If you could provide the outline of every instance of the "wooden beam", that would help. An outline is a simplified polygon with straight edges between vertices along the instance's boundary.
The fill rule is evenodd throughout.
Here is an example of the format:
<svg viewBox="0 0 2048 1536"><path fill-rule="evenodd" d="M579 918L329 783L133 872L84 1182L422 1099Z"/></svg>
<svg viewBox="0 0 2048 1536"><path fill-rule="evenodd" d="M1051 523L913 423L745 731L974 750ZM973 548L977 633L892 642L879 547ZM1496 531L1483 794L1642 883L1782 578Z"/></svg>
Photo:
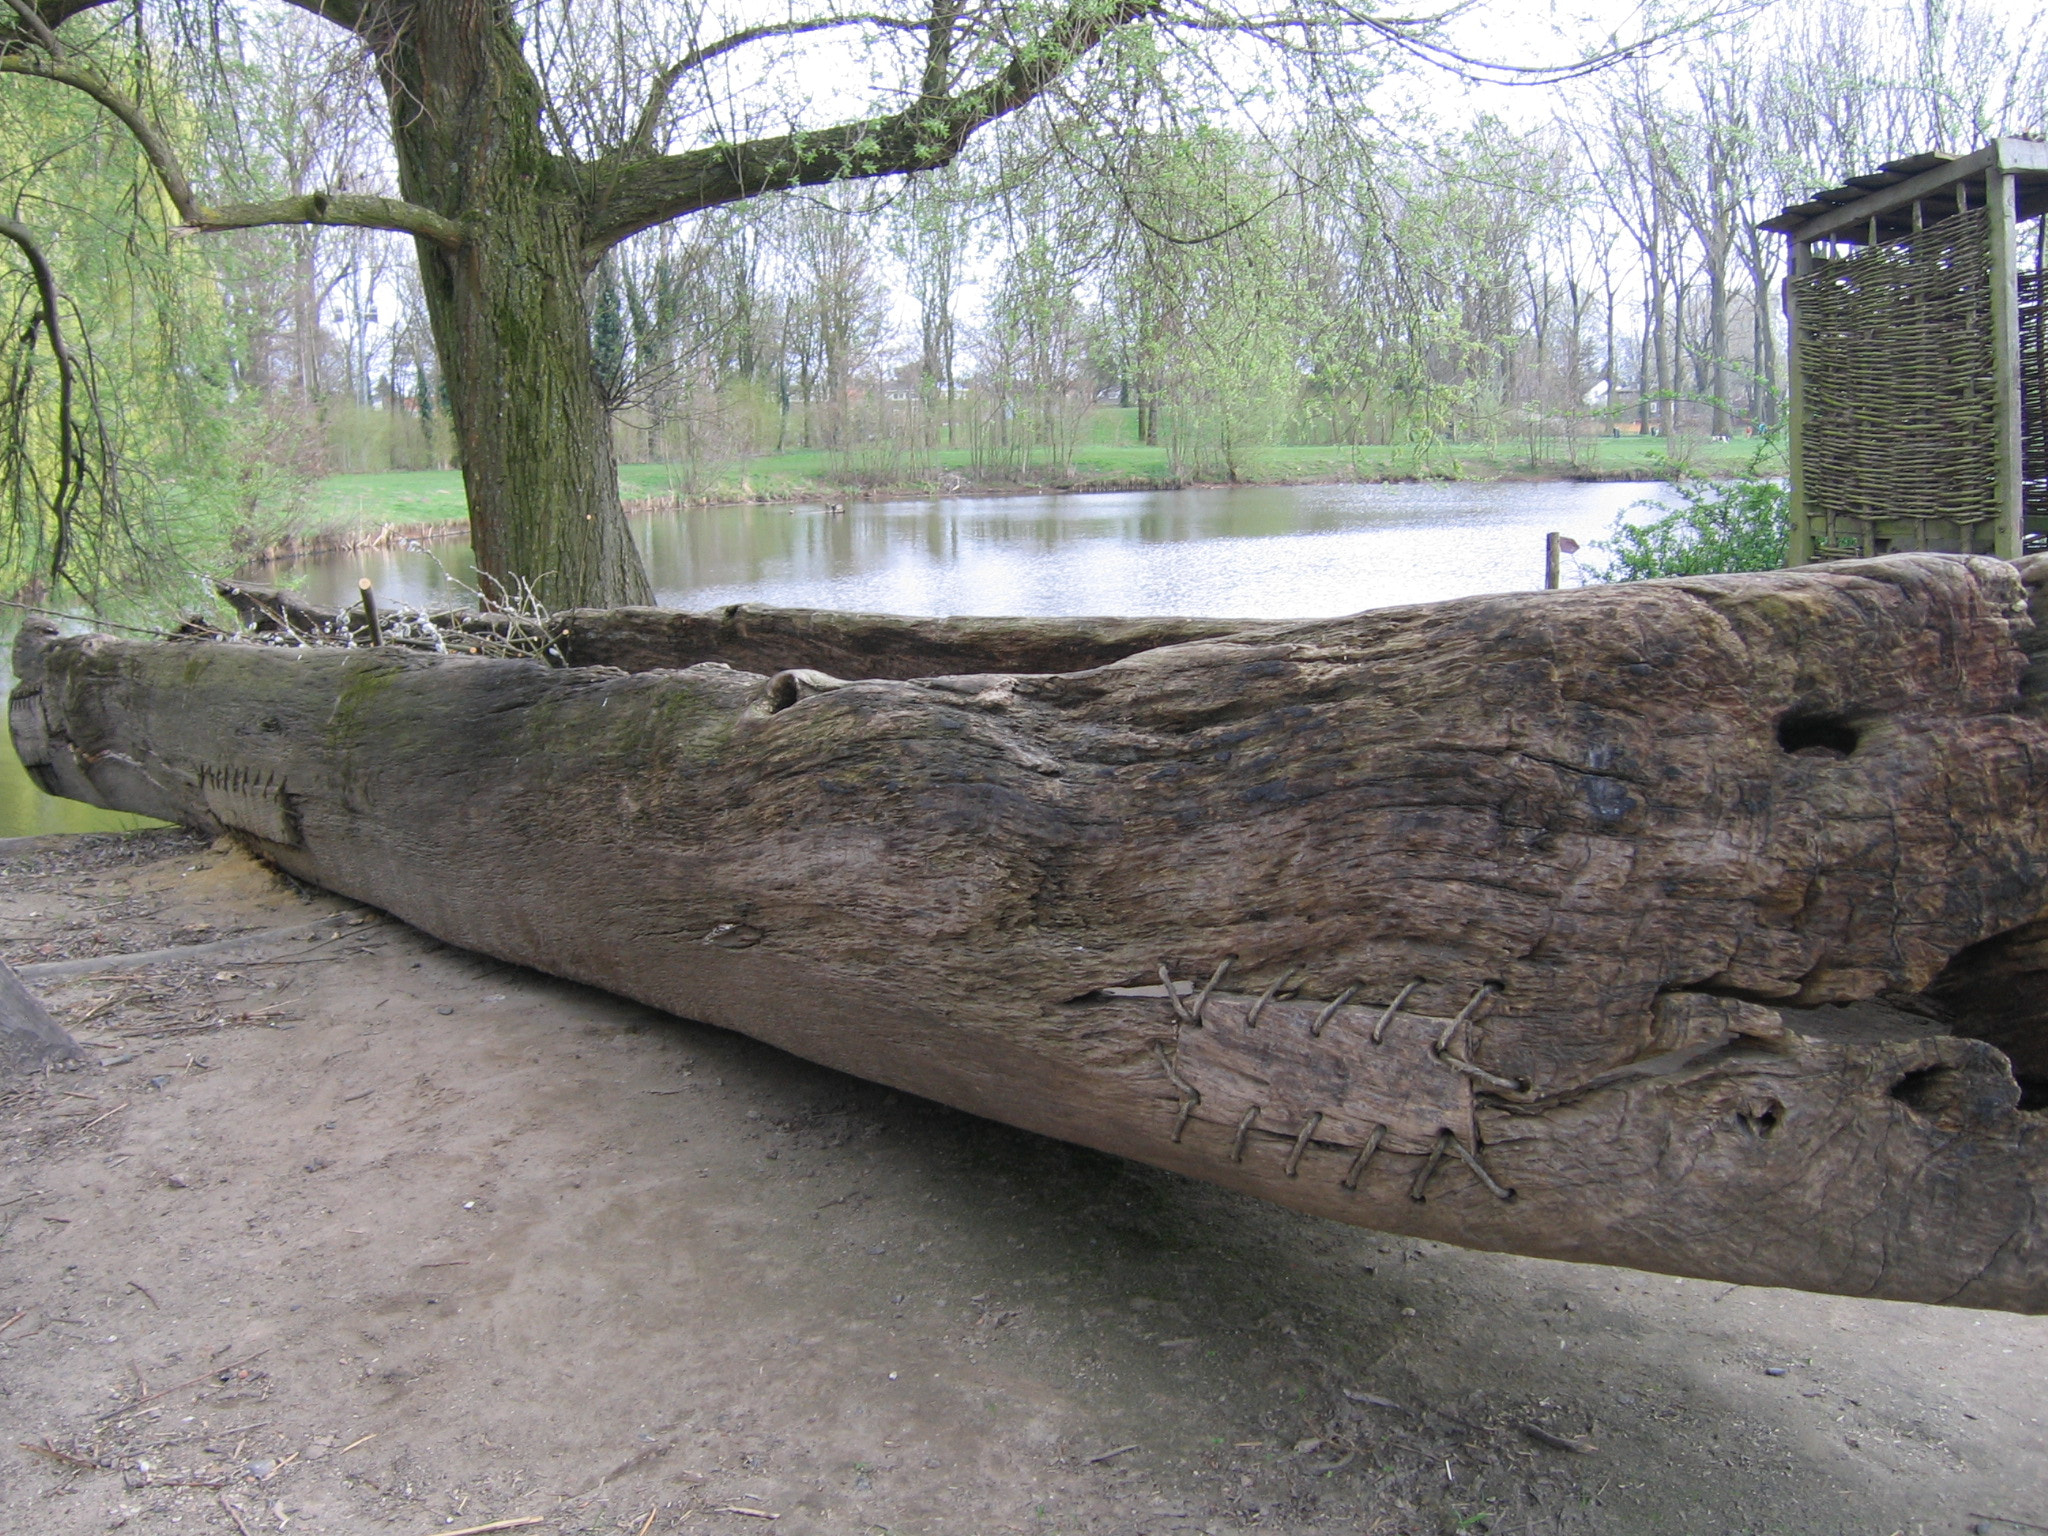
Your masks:
<svg viewBox="0 0 2048 1536"><path fill-rule="evenodd" d="M1993 407L1996 420L1991 447L1996 459L1996 495L1999 509L1994 553L2007 560L2019 559L2024 547L2024 493L2022 407L2017 259L2017 176L1996 168L1987 173L1989 229L1990 324L1993 353Z"/></svg>
<svg viewBox="0 0 2048 1536"><path fill-rule="evenodd" d="M1799 566L1812 562L1813 548L1805 488L1806 385L1802 375L1801 327L1796 282L1811 272L1812 258L1809 246L1795 239L1792 246L1792 263L1783 285L1783 304L1787 322L1786 376L1788 383L1787 438L1790 526L1786 565Z"/></svg>
<svg viewBox="0 0 2048 1536"><path fill-rule="evenodd" d="M2035 172L2048 174L2048 143L2029 138L2005 137L1993 140L1990 147L1997 152L2000 169L2009 172Z"/></svg>

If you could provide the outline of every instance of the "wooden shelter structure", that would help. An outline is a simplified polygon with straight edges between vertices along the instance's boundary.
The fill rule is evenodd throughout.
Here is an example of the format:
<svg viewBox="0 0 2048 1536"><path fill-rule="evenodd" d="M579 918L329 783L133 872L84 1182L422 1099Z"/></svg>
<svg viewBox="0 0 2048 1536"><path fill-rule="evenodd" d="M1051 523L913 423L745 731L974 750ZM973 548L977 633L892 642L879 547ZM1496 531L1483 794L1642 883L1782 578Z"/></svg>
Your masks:
<svg viewBox="0 0 2048 1536"><path fill-rule="evenodd" d="M1789 331L1792 526L1788 565L1920 550L1993 554L2009 559L2048 545L2048 310L2044 310L2044 238L2048 238L2048 145L2025 138L1998 138L1968 155L1923 154L1897 160L1790 207L1760 227L1787 235L1793 260L1785 291Z"/></svg>

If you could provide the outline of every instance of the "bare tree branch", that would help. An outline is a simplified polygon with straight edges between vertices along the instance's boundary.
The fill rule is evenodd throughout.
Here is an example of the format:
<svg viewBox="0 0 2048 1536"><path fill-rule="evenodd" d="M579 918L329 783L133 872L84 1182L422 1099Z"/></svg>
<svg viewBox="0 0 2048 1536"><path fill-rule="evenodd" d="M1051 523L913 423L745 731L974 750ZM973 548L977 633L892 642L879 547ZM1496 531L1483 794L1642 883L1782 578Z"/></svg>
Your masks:
<svg viewBox="0 0 2048 1536"><path fill-rule="evenodd" d="M262 202L212 207L200 201L174 148L138 103L91 70L67 61L19 55L0 55L0 71L53 81L86 93L119 120L141 148L182 221L179 230L184 233L285 224L338 225L391 230L423 237L449 250L461 246L464 236L460 223L430 209L392 198L319 192Z"/></svg>
<svg viewBox="0 0 2048 1536"><path fill-rule="evenodd" d="M777 190L940 168L954 160L973 132L1029 103L1118 28L1159 13L1159 0L1075 0L1056 21L978 87L957 94L918 101L906 111L820 129L648 158L623 166L594 196L586 218L585 259L594 264L607 249L633 234L679 216Z"/></svg>
<svg viewBox="0 0 2048 1536"><path fill-rule="evenodd" d="M175 236L274 225L309 225L354 227L414 234L449 250L460 248L465 235L459 222L404 200L371 195L317 192L278 199L200 208L172 231Z"/></svg>
<svg viewBox="0 0 2048 1536"><path fill-rule="evenodd" d="M634 130L619 153L624 156L643 155L651 151L659 120L677 84L685 76L721 56L752 43L778 37L791 37L844 27L867 26L909 31L922 29L927 23L875 14L820 17L743 29L690 52L657 74Z"/></svg>
<svg viewBox="0 0 2048 1536"><path fill-rule="evenodd" d="M1262 14L1243 14L1202 4L1178 13L1161 11L1160 24L1175 31L1255 37L1285 53L1306 58L1356 49L1361 34L1463 78L1499 84L1528 85L1555 84L1581 78L1664 45L1694 25L1684 21L1628 42L1617 42L1578 59L1520 64L1485 57L1449 44L1439 33L1442 25L1474 9L1474 0L1464 0L1437 13L1393 17L1348 4L1331 3L1302 8L1283 8ZM1762 0L1732 0L1712 14L1724 17L1755 8Z"/></svg>
<svg viewBox="0 0 2048 1536"><path fill-rule="evenodd" d="M36 285L42 326L58 367L58 483L48 502L54 533L48 568L53 580L61 578L69 561L71 532L89 471L83 437L77 417L78 367L66 341L55 276L35 234L26 226L10 218L0 217L0 235L20 249L30 267Z"/></svg>

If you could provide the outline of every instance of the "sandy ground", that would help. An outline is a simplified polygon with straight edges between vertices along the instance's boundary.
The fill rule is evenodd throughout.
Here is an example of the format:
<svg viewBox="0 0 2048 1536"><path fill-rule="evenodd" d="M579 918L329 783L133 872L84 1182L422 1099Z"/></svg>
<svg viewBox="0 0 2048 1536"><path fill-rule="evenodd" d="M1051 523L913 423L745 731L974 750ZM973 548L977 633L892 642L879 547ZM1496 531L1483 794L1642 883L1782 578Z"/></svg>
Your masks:
<svg viewBox="0 0 2048 1536"><path fill-rule="evenodd" d="M2048 1530L2048 1320L1801 1295L1470 1253L1322 1223L1165 1174L992 1125L820 1069L740 1038L456 950L178 833L53 840L0 857L0 952L18 966L289 929L254 946L31 983L91 1047L92 1067L13 1083L0 1104L0 1521L4 1532L444 1532L525 1519L539 1532L995 1535L999 1533L1919 1533Z"/></svg>

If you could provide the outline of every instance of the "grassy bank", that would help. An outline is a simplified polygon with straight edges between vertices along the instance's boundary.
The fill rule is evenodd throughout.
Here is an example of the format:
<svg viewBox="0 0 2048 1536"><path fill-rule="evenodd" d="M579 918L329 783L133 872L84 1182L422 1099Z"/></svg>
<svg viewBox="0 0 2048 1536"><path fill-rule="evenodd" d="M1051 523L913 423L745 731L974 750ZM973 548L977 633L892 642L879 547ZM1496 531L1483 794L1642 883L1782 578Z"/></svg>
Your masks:
<svg viewBox="0 0 2048 1536"><path fill-rule="evenodd" d="M630 502L678 500L703 503L1007 493L1053 489L1145 489L1176 485L1165 448L1124 442L1082 444L1063 462L1026 458L993 474L966 449L908 452L879 448L847 452L801 450L715 465L627 464L620 467L621 494ZM1440 450L1431 464L1432 476L1457 479L1546 478L1656 479L1730 474L1750 466L1759 444L1749 439L1723 443L1692 441L1674 459L1661 439L1624 437L1584 440L1571 460L1529 453L1525 444L1456 445ZM321 482L301 536L306 544L343 543L389 528L408 532L461 521L467 514L460 474L454 470L332 476ZM1246 479L1267 485L1417 479L1413 451L1389 446L1280 447L1261 450Z"/></svg>

